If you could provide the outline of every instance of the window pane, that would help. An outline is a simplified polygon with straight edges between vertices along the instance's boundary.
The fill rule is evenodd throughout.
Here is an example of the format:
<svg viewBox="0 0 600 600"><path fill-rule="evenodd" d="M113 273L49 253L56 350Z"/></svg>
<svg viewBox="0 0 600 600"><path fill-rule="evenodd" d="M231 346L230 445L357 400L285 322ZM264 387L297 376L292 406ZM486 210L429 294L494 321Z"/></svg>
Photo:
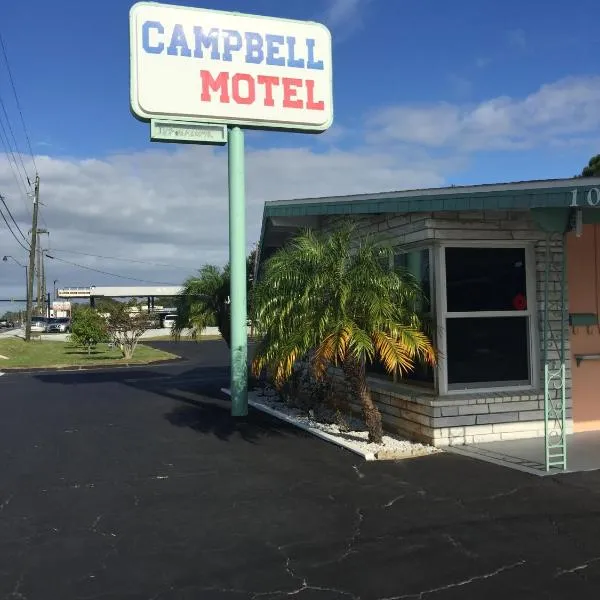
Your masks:
<svg viewBox="0 0 600 600"><path fill-rule="evenodd" d="M484 383L497 382L530 382L529 363L529 336L528 317L496 317L492 318L446 318L448 381L448 385Z"/></svg>
<svg viewBox="0 0 600 600"><path fill-rule="evenodd" d="M394 254L394 267L405 269L412 273L420 283L422 292L425 300L422 309L423 313L429 313L431 310L431 301L430 296L431 292L430 281L430 254L428 248L411 252Z"/></svg>
<svg viewBox="0 0 600 600"><path fill-rule="evenodd" d="M445 248L447 299L447 311L452 312L522 310L526 308L525 248Z"/></svg>

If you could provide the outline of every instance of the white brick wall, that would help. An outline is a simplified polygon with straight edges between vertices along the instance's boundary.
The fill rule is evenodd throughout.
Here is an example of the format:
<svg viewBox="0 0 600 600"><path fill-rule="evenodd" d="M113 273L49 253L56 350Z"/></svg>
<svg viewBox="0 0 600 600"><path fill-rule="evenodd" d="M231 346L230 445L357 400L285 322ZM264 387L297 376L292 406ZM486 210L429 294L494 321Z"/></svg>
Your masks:
<svg viewBox="0 0 600 600"><path fill-rule="evenodd" d="M381 410L385 426L402 434L439 445L460 444L544 436L544 401L543 333L546 245L547 235L537 229L528 212L488 211L465 211L407 214L363 215L357 219L358 235L376 234L388 238L394 246L426 241L437 242L460 240L487 241L519 241L534 243L536 266L536 297L538 314L540 370L540 389L532 391L438 397L431 392L375 379L370 380L375 399ZM553 235L548 238L551 254L548 302L550 329L548 348L551 370L560 368L559 352L561 332L560 297L563 244L562 235ZM568 325L564 325L568 418L569 429L572 429L571 412L571 380ZM325 229L335 229L344 217L330 217L323 220Z"/></svg>

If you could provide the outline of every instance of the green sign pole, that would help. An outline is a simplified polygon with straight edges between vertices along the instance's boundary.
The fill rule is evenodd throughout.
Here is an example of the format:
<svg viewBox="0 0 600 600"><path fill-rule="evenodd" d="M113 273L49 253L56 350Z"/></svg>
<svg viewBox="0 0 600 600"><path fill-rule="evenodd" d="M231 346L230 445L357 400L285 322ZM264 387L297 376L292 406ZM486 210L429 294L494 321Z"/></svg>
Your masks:
<svg viewBox="0 0 600 600"><path fill-rule="evenodd" d="M231 324L231 414L235 417L242 417L248 414L247 389L247 288L245 225L245 178L244 155L244 131L239 127L233 126L228 128L229 214L229 229Z"/></svg>

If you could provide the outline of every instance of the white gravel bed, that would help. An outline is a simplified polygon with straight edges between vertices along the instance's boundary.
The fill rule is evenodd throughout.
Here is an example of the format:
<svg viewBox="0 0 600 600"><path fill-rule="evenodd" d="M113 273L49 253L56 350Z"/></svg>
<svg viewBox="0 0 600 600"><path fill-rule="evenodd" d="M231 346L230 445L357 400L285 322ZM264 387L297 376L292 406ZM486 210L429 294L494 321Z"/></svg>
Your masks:
<svg viewBox="0 0 600 600"><path fill-rule="evenodd" d="M249 404L255 408L272 415L330 442L337 444L361 456L366 460L394 460L420 456L441 452L438 448L420 443L407 440L395 435L387 433L383 435L383 444L368 443L368 434L362 422L355 418L350 419L348 431L342 431L337 424L324 423L316 420L299 409L291 407L282 402L277 396L270 396L260 395L256 392L249 392Z"/></svg>

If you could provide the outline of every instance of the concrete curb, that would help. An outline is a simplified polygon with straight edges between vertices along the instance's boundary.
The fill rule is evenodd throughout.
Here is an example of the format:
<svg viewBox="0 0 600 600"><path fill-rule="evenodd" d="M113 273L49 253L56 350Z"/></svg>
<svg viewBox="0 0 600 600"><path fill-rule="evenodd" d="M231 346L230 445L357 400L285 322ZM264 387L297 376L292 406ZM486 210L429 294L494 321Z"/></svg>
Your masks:
<svg viewBox="0 0 600 600"><path fill-rule="evenodd" d="M2 367L3 374L30 374L68 372L79 372L104 370L106 371L132 369L133 368L164 366L188 361L188 359L180 357L145 363L127 363L113 366L109 365L70 366L58 367L37 367L33 368L21 367Z"/></svg>
<svg viewBox="0 0 600 600"><path fill-rule="evenodd" d="M365 461L373 461L378 460L373 452L364 452L352 446L351 444L317 428L312 427L303 423L299 423L287 415L249 398L247 403L257 410L268 414L330 443L334 444L362 457ZM221 391L227 395L231 395L230 389L221 387Z"/></svg>

